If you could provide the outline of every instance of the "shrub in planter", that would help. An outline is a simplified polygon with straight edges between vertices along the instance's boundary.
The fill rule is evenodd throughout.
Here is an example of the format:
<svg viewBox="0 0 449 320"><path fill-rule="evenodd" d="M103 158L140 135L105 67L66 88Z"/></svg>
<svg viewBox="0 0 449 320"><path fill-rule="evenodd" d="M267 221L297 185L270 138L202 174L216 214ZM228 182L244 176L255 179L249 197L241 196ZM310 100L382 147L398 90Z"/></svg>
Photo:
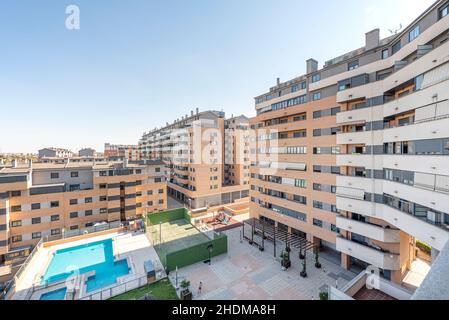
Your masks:
<svg viewBox="0 0 449 320"><path fill-rule="evenodd" d="M181 300L192 300L192 294L189 288L190 286L190 281L187 280L183 280L180 285L182 289L181 294Z"/></svg>
<svg viewBox="0 0 449 320"><path fill-rule="evenodd" d="M320 300L329 300L328 292L320 292L319 295Z"/></svg>
<svg viewBox="0 0 449 320"><path fill-rule="evenodd" d="M291 267L290 255L289 252L285 252L285 251L281 253L281 266L287 269Z"/></svg>

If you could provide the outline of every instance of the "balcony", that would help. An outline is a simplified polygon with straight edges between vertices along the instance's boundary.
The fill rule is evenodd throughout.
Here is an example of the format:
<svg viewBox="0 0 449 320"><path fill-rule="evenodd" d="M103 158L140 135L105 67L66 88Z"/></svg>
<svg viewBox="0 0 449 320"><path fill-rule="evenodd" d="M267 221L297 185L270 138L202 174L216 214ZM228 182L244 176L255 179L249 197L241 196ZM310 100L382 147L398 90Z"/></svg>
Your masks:
<svg viewBox="0 0 449 320"><path fill-rule="evenodd" d="M369 238L379 241L387 243L400 243L400 231L397 229L392 229L384 228L380 226L368 223L361 222L349 219L342 217L337 217L337 227L341 229L356 233Z"/></svg>
<svg viewBox="0 0 449 320"><path fill-rule="evenodd" d="M338 167L339 166L359 167L378 170L383 170L382 160L384 155L357 154L341 154L336 157Z"/></svg>
<svg viewBox="0 0 449 320"><path fill-rule="evenodd" d="M337 133L337 144L342 145L353 144L376 145L383 145L383 139L382 135L383 133L381 129L376 131L365 131L345 133Z"/></svg>
<svg viewBox="0 0 449 320"><path fill-rule="evenodd" d="M375 107L359 109L342 112L337 114L337 125L343 125L362 124L368 122L375 121L383 119L383 112L382 106L375 106Z"/></svg>
<svg viewBox="0 0 449 320"><path fill-rule="evenodd" d="M385 270L400 270L400 262L399 255L392 253L384 252L372 247L365 245L360 244L344 238L339 235L336 240L336 246L337 250L375 266Z"/></svg>

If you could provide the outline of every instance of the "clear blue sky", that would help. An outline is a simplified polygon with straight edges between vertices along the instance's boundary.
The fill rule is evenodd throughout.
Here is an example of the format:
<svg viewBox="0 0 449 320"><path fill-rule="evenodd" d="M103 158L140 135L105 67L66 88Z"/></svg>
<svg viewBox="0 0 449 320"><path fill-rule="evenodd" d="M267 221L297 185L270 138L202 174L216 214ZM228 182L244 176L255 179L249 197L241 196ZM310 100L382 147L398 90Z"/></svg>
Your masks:
<svg viewBox="0 0 449 320"><path fill-rule="evenodd" d="M278 76L284 81L304 73L306 59L313 57L322 64L327 60L363 45L365 32L377 27L381 28L383 37L389 35L387 29L396 29L400 22L405 26L432 4L434 0L348 0L344 1L322 0L128 0L1 0L0 8L0 152L36 152L39 148L48 146L67 147L75 151L84 146L103 151L103 142L122 143L136 143L143 132L171 121L197 107L201 109L223 109L229 115L242 113L254 117L254 96L265 93ZM81 12L81 30L71 32L65 28L65 7L70 4L78 5Z"/></svg>

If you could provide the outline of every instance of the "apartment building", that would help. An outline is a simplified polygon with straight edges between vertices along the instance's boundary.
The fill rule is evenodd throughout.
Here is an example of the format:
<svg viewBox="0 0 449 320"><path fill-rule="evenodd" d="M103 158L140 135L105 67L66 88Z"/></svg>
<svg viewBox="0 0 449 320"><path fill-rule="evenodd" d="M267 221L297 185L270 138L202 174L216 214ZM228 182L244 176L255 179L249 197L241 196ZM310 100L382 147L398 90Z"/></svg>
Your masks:
<svg viewBox="0 0 449 320"><path fill-rule="evenodd" d="M449 1L437 1L411 24L400 32L382 40L377 29L367 33L365 46L326 62L320 70L316 60L307 60L307 74L284 83L279 82L266 93L255 98L257 116L250 120L251 127L257 131L255 144L250 151L255 155L251 168L250 214L303 236L340 256L342 266L348 268L356 264L364 267L371 265L378 267L385 278L399 284L415 258L417 239L431 246L434 258L449 239L449 74Z"/></svg>
<svg viewBox="0 0 449 320"><path fill-rule="evenodd" d="M96 151L94 149L90 148L83 148L78 151L78 156L81 157L94 157L96 155Z"/></svg>
<svg viewBox="0 0 449 320"><path fill-rule="evenodd" d="M125 160L125 159L129 160L134 161L139 159L139 155L138 146L136 145L118 145L107 143L105 143L103 156L111 160Z"/></svg>
<svg viewBox="0 0 449 320"><path fill-rule="evenodd" d="M44 163L13 164L0 170L0 265L13 263L17 259L28 255L32 248L42 237L59 238L67 232L110 222L123 222L134 219L145 213L156 212L167 208L166 182L163 163L158 161L72 163L67 159L64 164Z"/></svg>
<svg viewBox="0 0 449 320"><path fill-rule="evenodd" d="M53 157L56 158L69 158L73 156L73 152L67 149L50 147L51 148L45 148L38 150L38 154L39 158Z"/></svg>
<svg viewBox="0 0 449 320"><path fill-rule="evenodd" d="M244 155L249 153L249 145L241 145L238 141L248 139L248 121L245 117L241 117L225 120L225 113L218 111L208 111L200 112L196 108L196 112L183 116L172 123L144 134L139 142L140 158L145 159L160 159L167 165L168 190L169 194L183 202L190 208L200 210L211 206L231 203L248 197L249 185L249 160ZM232 156L228 151L232 150Z"/></svg>

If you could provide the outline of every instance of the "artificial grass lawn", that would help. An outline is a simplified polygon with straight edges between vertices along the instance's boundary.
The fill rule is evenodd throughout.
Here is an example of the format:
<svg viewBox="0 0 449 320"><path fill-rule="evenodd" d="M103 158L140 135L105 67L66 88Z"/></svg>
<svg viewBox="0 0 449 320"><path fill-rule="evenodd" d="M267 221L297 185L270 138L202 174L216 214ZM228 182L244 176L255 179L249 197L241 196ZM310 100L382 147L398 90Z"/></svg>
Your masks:
<svg viewBox="0 0 449 320"><path fill-rule="evenodd" d="M175 290L168 279L163 279L159 281L152 284L148 284L144 286L125 293L111 298L110 300L135 300L144 297L146 293L153 295L156 299L161 300L179 300Z"/></svg>

